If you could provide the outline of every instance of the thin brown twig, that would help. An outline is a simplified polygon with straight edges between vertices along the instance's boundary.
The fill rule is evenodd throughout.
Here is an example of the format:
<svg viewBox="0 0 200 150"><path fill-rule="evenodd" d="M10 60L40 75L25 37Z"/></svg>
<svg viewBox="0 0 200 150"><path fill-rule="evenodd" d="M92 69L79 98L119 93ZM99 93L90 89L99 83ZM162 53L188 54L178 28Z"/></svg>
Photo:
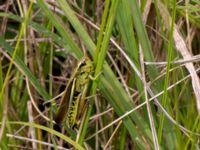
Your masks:
<svg viewBox="0 0 200 150"><path fill-rule="evenodd" d="M6 126L7 117L8 111L8 100L9 102L8 95L8 86L6 86L4 95L3 108L4 108L3 111L1 123L0 134L0 144L3 138L4 133Z"/></svg>
<svg viewBox="0 0 200 150"><path fill-rule="evenodd" d="M139 47L140 55L140 63L142 72L141 74L143 79L144 91L146 103L148 114L150 124L153 140L155 150L159 150L160 149L159 146L157 134L155 126L153 117L151 108L149 100L147 91L148 89L148 85L146 81L145 75L144 58L143 52L141 46Z"/></svg>

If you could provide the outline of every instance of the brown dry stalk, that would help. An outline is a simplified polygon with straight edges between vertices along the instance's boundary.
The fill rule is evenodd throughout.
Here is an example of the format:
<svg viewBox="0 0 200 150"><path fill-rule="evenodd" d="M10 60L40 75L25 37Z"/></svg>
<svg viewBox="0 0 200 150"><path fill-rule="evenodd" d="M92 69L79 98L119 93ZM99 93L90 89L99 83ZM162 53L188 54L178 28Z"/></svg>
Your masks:
<svg viewBox="0 0 200 150"><path fill-rule="evenodd" d="M175 46L177 50L182 56L184 60L187 60L192 59L192 55L187 47L186 43L180 33L176 24L175 24L173 33L173 37L175 45ZM189 62L184 64L186 68L190 74L191 75L192 85L196 99L197 109L200 114L200 84L198 76L195 70L194 64L191 62ZM164 26L165 25L167 29L170 29L171 20L172 20L170 15L168 11L164 5L163 5L161 1L158 1L159 9L160 9L160 13L164 22Z"/></svg>
<svg viewBox="0 0 200 150"><path fill-rule="evenodd" d="M198 76L195 70L194 64L191 62L189 62L185 64L185 66L188 71L191 75L192 83L192 85L196 99L197 109L200 114L200 84ZM178 50L185 60L192 59L192 55L190 54L185 42L179 32L177 26L175 26L174 31L174 32L173 36L175 45L177 50Z"/></svg>

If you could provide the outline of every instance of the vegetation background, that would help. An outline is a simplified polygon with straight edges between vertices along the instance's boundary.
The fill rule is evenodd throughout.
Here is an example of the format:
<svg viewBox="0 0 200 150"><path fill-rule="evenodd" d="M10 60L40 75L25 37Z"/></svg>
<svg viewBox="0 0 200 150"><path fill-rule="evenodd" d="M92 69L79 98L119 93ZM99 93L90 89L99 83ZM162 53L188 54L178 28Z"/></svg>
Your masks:
<svg viewBox="0 0 200 150"><path fill-rule="evenodd" d="M0 145L2 150L11 149L65 149L74 147L78 149L157 149L199 149L200 123L200 85L198 73L200 69L198 62L200 58L200 0L194 0L179 1L173 0L56 0L5 0L0 2L0 91ZM91 84L90 95L88 95L88 107L81 121L81 125L76 131L67 128L64 121L60 126L60 130L55 129L53 118L60 102L60 98L77 63L85 54L89 56L93 62L95 70L93 76L100 74Z"/></svg>

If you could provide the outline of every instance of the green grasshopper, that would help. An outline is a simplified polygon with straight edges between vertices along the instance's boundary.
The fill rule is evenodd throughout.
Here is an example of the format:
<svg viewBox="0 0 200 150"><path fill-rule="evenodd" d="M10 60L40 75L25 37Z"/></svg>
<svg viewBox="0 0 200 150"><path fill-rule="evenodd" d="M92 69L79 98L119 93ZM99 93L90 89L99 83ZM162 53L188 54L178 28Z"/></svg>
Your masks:
<svg viewBox="0 0 200 150"><path fill-rule="evenodd" d="M67 85L63 95L61 99L61 103L59 107L56 115L55 120L58 124L62 122L67 114L67 116L66 123L68 127L73 128L81 118L82 115L84 110L86 107L86 97L88 93L89 86L91 77L91 73L93 72L93 64L91 60L87 57L84 57L78 64Z"/></svg>

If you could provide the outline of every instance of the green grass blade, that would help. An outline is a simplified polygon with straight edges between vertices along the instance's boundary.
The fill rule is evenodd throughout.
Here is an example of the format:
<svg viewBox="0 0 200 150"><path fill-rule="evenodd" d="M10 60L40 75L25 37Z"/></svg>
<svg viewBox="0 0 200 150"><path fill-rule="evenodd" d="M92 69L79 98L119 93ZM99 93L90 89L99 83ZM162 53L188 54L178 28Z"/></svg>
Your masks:
<svg viewBox="0 0 200 150"><path fill-rule="evenodd" d="M162 100L162 104L165 108L167 106L167 102L169 102L168 92L167 90L169 82L169 74L170 76L169 72L171 65L170 63L173 57L174 42L173 41L174 27L176 12L176 1L174 1L173 4L173 9L172 16L171 27L170 31L169 40L168 55L167 55L168 57L167 62L168 60L167 66L165 78L164 88L164 92ZM158 138L160 145L162 141L163 132L163 130L165 115L162 113L161 113L160 118L160 124L158 132Z"/></svg>
<svg viewBox="0 0 200 150"><path fill-rule="evenodd" d="M131 8L131 15L132 13L134 23L138 38L143 50L144 56L144 58L148 61L154 61L154 59L150 42L148 38L148 36L144 26L140 10L139 9L139 5L138 7L137 1L129 0L129 5ZM147 67L149 74L149 76L151 80L155 79L158 75L158 71L154 65L152 65ZM157 83L156 87L158 87L157 90L163 88L160 88L162 84L161 83Z"/></svg>
<svg viewBox="0 0 200 150"><path fill-rule="evenodd" d="M65 0L58 0L58 2L60 5L60 6L64 12L67 18L70 22L80 37L83 41L84 43L90 51L91 52L92 52L96 49L93 49L96 47L92 40L91 39L81 23L80 23L75 14L74 11L73 11Z"/></svg>
<svg viewBox="0 0 200 150"><path fill-rule="evenodd" d="M42 97L46 100L49 100L51 98L44 88L44 86L43 88L38 80L31 72L22 60L16 55L13 61L14 61L14 63L18 68L21 72L23 74L28 77L28 78L31 83ZM0 44L6 51L7 52L11 55L13 55L13 50L11 46L6 42L4 38L0 37Z"/></svg>
<svg viewBox="0 0 200 150"><path fill-rule="evenodd" d="M107 21L106 29L105 30L105 34L102 41L100 50L95 51L95 56L97 56L97 62L94 75L94 76L98 78L96 80L92 82L91 91L91 95L97 94L96 93L97 87L99 80L99 76L98 76L102 70L103 64L105 62L105 58L109 42L111 35L112 30L115 19L117 8L118 8L119 0L112 2L112 3L109 14ZM91 115L91 114L93 107L93 103L90 103L90 107L89 107L84 121L82 133L80 137L80 144L82 144L86 133L88 124L89 118ZM101 38L102 31L101 33L100 31L100 35L99 37ZM99 42L102 39L98 39ZM104 22L104 17L103 20ZM99 44L98 42L97 44ZM108 6L108 3L107 4Z"/></svg>
<svg viewBox="0 0 200 150"><path fill-rule="evenodd" d="M63 22L59 19L58 18L60 17L58 17L50 11L46 4L43 0L38 0L38 3L37 3L42 9L49 19L50 17L53 24L59 32L62 37L66 40L71 50L71 52L73 52L75 57L80 58L82 57L82 53L81 53L79 48L73 41L67 31L63 25Z"/></svg>
<svg viewBox="0 0 200 150"><path fill-rule="evenodd" d="M73 146L75 146L73 147L79 150L84 150L84 148L82 147L77 143L70 138L59 132L45 126L33 123L25 122L7 122L8 124L19 125L28 126L40 129L48 132L54 135L59 137L67 142Z"/></svg>

